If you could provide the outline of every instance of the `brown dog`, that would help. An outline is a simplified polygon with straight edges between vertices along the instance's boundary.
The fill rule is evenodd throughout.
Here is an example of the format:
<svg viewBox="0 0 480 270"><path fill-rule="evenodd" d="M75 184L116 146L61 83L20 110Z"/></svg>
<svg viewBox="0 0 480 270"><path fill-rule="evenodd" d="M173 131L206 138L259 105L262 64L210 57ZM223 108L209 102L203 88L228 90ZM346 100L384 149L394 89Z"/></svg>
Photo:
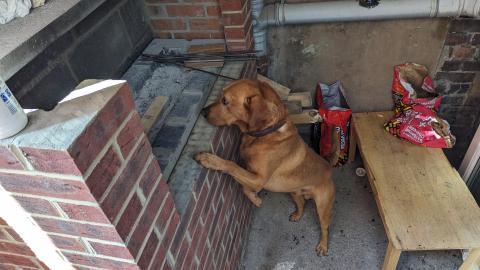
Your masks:
<svg viewBox="0 0 480 270"><path fill-rule="evenodd" d="M289 120L285 107L276 92L267 84L258 81L248 80L239 80L228 85L219 101L205 108L203 112L209 123L216 126L237 125L243 134L240 150L240 154L246 164L246 170L233 162L208 153L200 153L195 156L196 160L206 168L221 171L230 175L243 186L243 192L258 208L263 201L256 194L263 189L275 192L289 192L295 202L297 210L291 214L290 221L297 221L303 216L305 200L312 198L315 202L321 227L321 239L316 248L317 255L326 255L328 242L328 229L331 219L331 214L334 198L335 188L331 179L332 169L329 163L309 148L300 137L294 124Z"/></svg>

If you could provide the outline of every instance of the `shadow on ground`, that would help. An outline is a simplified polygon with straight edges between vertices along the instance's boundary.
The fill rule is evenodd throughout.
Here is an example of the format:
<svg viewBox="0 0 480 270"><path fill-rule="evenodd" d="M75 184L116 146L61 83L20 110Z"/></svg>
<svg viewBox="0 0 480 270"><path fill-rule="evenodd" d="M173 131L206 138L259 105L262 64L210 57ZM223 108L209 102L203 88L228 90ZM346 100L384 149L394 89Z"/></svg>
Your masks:
<svg viewBox="0 0 480 270"><path fill-rule="evenodd" d="M266 270L321 269L326 270L363 269L367 270L381 269L384 255L387 245L386 235L368 181L367 177L357 177L353 171L362 164L358 161L335 170L334 179L337 189L332 225L330 231L329 251L327 257L318 257L313 250L319 240L319 224L316 216L313 202L308 200L304 217L298 223L288 222L289 215L294 209L294 205L288 194L273 193L262 191L263 205L255 210L245 253L240 266L239 270ZM458 269L461 263L461 255L459 251L432 251L428 252L404 252L401 256L397 269L437 269L441 270Z"/></svg>

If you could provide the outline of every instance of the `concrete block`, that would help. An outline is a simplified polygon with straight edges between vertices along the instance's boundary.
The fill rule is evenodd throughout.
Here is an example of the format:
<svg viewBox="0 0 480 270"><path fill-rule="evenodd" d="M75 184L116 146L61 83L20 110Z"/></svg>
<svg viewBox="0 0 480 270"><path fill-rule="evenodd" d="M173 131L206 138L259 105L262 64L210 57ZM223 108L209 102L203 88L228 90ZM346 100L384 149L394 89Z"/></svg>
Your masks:
<svg viewBox="0 0 480 270"><path fill-rule="evenodd" d="M31 62L16 73L7 81L7 83L15 95L22 96L31 89L35 90L35 85L38 80L39 76L43 76L50 71L53 67L52 63L64 61L61 58L65 52L74 42L74 37L69 31L52 43L41 53L34 58Z"/></svg>
<svg viewBox="0 0 480 270"><path fill-rule="evenodd" d="M28 109L35 109L50 110L54 108L57 104L60 101L74 89L77 83L76 80L65 63L60 63L36 84L32 90L18 98L23 108ZM28 77L23 79L28 80Z"/></svg>
<svg viewBox="0 0 480 270"><path fill-rule="evenodd" d="M118 73L120 68L124 61L129 55L131 47L128 40L128 36L119 15L115 13L107 19L75 47L69 59L71 66L77 76L80 80L90 78L111 78L113 74Z"/></svg>
<svg viewBox="0 0 480 270"><path fill-rule="evenodd" d="M151 31L146 21L145 8L142 1L134 0L128 0L120 9L120 13L127 29L127 31L132 42L132 44L136 44L142 37L146 31Z"/></svg>
<svg viewBox="0 0 480 270"><path fill-rule="evenodd" d="M96 28L101 20L111 16L111 13L114 13L121 4L125 2L125 0L117 1L119 0L107 0L86 17L86 18L76 25L72 30L77 36L82 36L90 32L91 30Z"/></svg>

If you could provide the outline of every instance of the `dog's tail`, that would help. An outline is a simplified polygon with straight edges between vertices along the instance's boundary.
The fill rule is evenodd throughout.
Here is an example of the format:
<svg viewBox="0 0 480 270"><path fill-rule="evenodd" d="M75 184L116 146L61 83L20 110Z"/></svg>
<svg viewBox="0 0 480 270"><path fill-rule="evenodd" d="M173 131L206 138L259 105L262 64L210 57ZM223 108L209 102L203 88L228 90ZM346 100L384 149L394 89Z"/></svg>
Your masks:
<svg viewBox="0 0 480 270"><path fill-rule="evenodd" d="M340 147L339 142L340 140L339 135L339 134L333 127L331 137L331 141L332 145L330 154L327 158L327 159L329 163L332 167L336 165L337 165L338 161L340 157Z"/></svg>

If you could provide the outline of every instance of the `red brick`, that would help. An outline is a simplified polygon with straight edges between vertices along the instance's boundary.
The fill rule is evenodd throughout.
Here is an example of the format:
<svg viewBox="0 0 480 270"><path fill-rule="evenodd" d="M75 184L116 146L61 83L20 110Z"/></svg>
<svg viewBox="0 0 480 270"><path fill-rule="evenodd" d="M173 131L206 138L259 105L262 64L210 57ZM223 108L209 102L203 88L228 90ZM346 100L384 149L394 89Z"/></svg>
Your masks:
<svg viewBox="0 0 480 270"><path fill-rule="evenodd" d="M119 234L122 238L122 239L126 240L131 230L141 211L142 207L142 205L139 199L136 194L134 194L121 217L116 227Z"/></svg>
<svg viewBox="0 0 480 270"><path fill-rule="evenodd" d="M223 32L223 27L221 22L217 19L190 19L190 25L191 29L196 30L216 30L220 31L221 29Z"/></svg>
<svg viewBox="0 0 480 270"><path fill-rule="evenodd" d="M0 251L6 253L13 253L21 255L30 256L35 256L28 246L26 244L22 243L21 244L6 242L0 241Z"/></svg>
<svg viewBox="0 0 480 270"><path fill-rule="evenodd" d="M154 32L154 36L155 38L166 39L171 39L173 38L173 34L171 32L167 32L161 31L160 32L156 31Z"/></svg>
<svg viewBox="0 0 480 270"><path fill-rule="evenodd" d="M16 241L18 242L22 242L23 244L23 239L19 236L15 230L10 227L6 228L5 229L5 230L10 236L11 237Z"/></svg>
<svg viewBox="0 0 480 270"><path fill-rule="evenodd" d="M227 26L240 25L244 25L248 18L248 14L245 13L247 12L244 12L240 13L234 13L222 14L223 25Z"/></svg>
<svg viewBox="0 0 480 270"><path fill-rule="evenodd" d="M216 31L212 32L178 32L173 33L175 39L184 39L188 40L199 39L224 39L224 35L223 31Z"/></svg>
<svg viewBox="0 0 480 270"><path fill-rule="evenodd" d="M50 150L45 149L25 148L21 148L22 151L27 159L32 165L34 169L39 171L53 173L65 174L81 176L82 175L74 161L70 156L68 152L64 151Z"/></svg>
<svg viewBox="0 0 480 270"><path fill-rule="evenodd" d="M210 16L219 16L220 14L220 7L218 6L208 6L207 9L207 15Z"/></svg>
<svg viewBox="0 0 480 270"><path fill-rule="evenodd" d="M49 201L41 199L35 198L16 196L14 196L15 199L22 207L24 209L28 212L34 214L39 214L53 216L61 216L58 212L52 205Z"/></svg>
<svg viewBox="0 0 480 270"><path fill-rule="evenodd" d="M155 233L153 232L152 232L145 246L139 259L138 264L141 269L147 269L150 264L150 263L154 257L153 256L159 244L159 240Z"/></svg>
<svg viewBox="0 0 480 270"><path fill-rule="evenodd" d="M168 222L172 212L175 212L175 208L173 198L169 195L168 195L163 206L158 218L157 217L156 225L157 229L161 232L162 232L167 228Z"/></svg>
<svg viewBox="0 0 480 270"><path fill-rule="evenodd" d="M78 254L65 253L64 255L70 263L100 268L112 269L133 270L139 270L138 266L134 264L106 259L96 257L92 257Z"/></svg>
<svg viewBox="0 0 480 270"><path fill-rule="evenodd" d="M24 168L21 164L9 149L5 147L1 146L0 147L0 168L7 169L18 169L22 170Z"/></svg>
<svg viewBox="0 0 480 270"><path fill-rule="evenodd" d="M6 225L8 224L4 221L6 220L3 220L0 216L0 225Z"/></svg>
<svg viewBox="0 0 480 270"><path fill-rule="evenodd" d="M247 29L247 31L246 32L244 28L225 28L224 33L225 31L225 38L230 39L243 39L249 34Z"/></svg>
<svg viewBox="0 0 480 270"><path fill-rule="evenodd" d="M122 240L113 227L106 226L102 226L87 224L80 223L72 221L68 221L45 218L35 217L35 219L40 227L47 232L64 234L72 236L81 237L86 237L96 239L109 241L122 243Z"/></svg>
<svg viewBox="0 0 480 270"><path fill-rule="evenodd" d="M10 240L9 236L8 238L8 233L7 233L0 228L0 240Z"/></svg>
<svg viewBox="0 0 480 270"><path fill-rule="evenodd" d="M166 247L170 247L171 242L172 242L177 230L180 220L180 218L178 214L174 212L171 218L167 229L163 237L162 242Z"/></svg>
<svg viewBox="0 0 480 270"><path fill-rule="evenodd" d="M102 149L128 115L134 108L133 98L127 84L124 84L118 91L107 103L101 110L95 118L76 140L74 144L70 147L69 152L82 173L86 171L92 162L98 155Z"/></svg>
<svg viewBox="0 0 480 270"><path fill-rule="evenodd" d="M192 263L195 253L195 249L191 244L187 252L183 261L182 266L180 269L190 269L190 267L189 267Z"/></svg>
<svg viewBox="0 0 480 270"><path fill-rule="evenodd" d="M219 0L219 3L222 11L239 11L243 9L245 2L248 0Z"/></svg>
<svg viewBox="0 0 480 270"><path fill-rule="evenodd" d="M156 214L157 214L164 199L167 195L167 190L162 185L158 185L151 198L147 205L145 210L128 243L128 247L134 257L137 256L142 243L143 243L145 235L148 231L150 227L155 220Z"/></svg>
<svg viewBox="0 0 480 270"><path fill-rule="evenodd" d="M92 172L86 181L86 183L90 189L94 197L99 200L120 168L122 163L119 156L116 153L113 147L110 147L104 156L100 161Z"/></svg>
<svg viewBox="0 0 480 270"><path fill-rule="evenodd" d="M148 158L151 154L151 146L144 136L127 165L122 172L120 176L116 181L109 193L101 205L105 213L112 222L119 213L122 206L126 201L128 196L132 190L134 185L138 180Z"/></svg>
<svg viewBox="0 0 480 270"><path fill-rule="evenodd" d="M53 241L54 245L60 249L72 250L73 251L85 252L85 247L80 242L77 238L60 236L56 235L49 235L50 239Z"/></svg>
<svg viewBox="0 0 480 270"><path fill-rule="evenodd" d="M182 30L186 29L186 25L184 20L182 19L154 19L150 21L154 31L169 30Z"/></svg>
<svg viewBox="0 0 480 270"><path fill-rule="evenodd" d="M5 263L13 264L19 266L31 267L37 269L38 267L34 264L30 258L26 257L18 256L10 254L6 254L0 253L0 262Z"/></svg>
<svg viewBox="0 0 480 270"><path fill-rule="evenodd" d="M180 246L179 251L176 257L176 262L175 264L176 268L181 269L183 269L179 266L181 266L183 262L186 257L188 250L190 246L186 238L182 241L182 242Z"/></svg>
<svg viewBox="0 0 480 270"><path fill-rule="evenodd" d="M100 243L96 242L91 242L90 240L90 244L97 254L99 254L112 257L120 258L129 260L133 260L134 259L127 248L124 246L119 246Z"/></svg>
<svg viewBox="0 0 480 270"><path fill-rule="evenodd" d="M205 10L203 6L189 5L176 5L174 6L166 6L167 14L172 17L204 17L205 15Z"/></svg>
<svg viewBox="0 0 480 270"><path fill-rule="evenodd" d="M179 1L175 0L145 0L145 2L150 4L171 3L176 3Z"/></svg>
<svg viewBox="0 0 480 270"><path fill-rule="evenodd" d="M156 182L160 175L161 174L159 165L156 159L152 159L152 160L144 175L141 180L139 185L143 192L144 196L148 198L149 194L153 191L153 188ZM162 179L161 179L160 181L166 181Z"/></svg>
<svg viewBox="0 0 480 270"><path fill-rule="evenodd" d="M458 47L454 47L451 55L453 59L459 60L468 59L472 58L475 53L475 49L474 47L460 46Z"/></svg>
<svg viewBox="0 0 480 270"><path fill-rule="evenodd" d="M151 269L161 269L161 266L165 263L166 265L166 258L167 248L164 243L163 241L159 246L156 253L155 253L153 257L154 259L150 268Z"/></svg>
<svg viewBox="0 0 480 270"><path fill-rule="evenodd" d="M117 140L119 146L124 157L126 158L134 146L140 136L144 132L140 117L136 111L124 128L119 134Z"/></svg>
<svg viewBox="0 0 480 270"><path fill-rule="evenodd" d="M107 218L103 212L100 208L91 206L77 205L65 203L58 203L61 208L67 215L71 219L85 221L110 224L109 220Z"/></svg>
<svg viewBox="0 0 480 270"><path fill-rule="evenodd" d="M17 266L9 264L0 263L0 270L17 270L20 268L17 268Z"/></svg>
<svg viewBox="0 0 480 270"><path fill-rule="evenodd" d="M49 178L41 176L32 176L0 173L0 183L7 191L12 192L60 198L85 201L94 201L96 200L92 197L88 188L83 182Z"/></svg>

